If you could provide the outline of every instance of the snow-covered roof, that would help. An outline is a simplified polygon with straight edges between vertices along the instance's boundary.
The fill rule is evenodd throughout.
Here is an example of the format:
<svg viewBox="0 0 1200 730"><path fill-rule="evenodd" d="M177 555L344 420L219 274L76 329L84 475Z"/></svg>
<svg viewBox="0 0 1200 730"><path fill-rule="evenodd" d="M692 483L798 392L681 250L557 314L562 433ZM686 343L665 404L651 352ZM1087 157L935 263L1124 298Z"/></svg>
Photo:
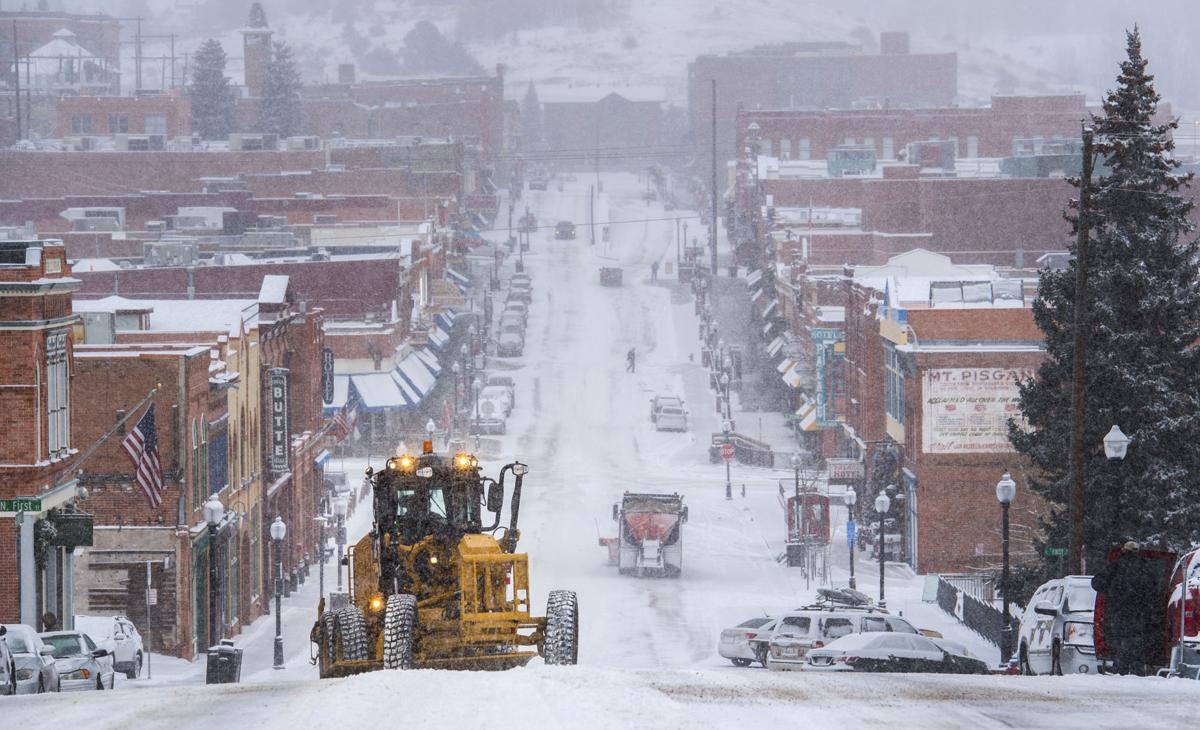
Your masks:
<svg viewBox="0 0 1200 730"><path fill-rule="evenodd" d="M258 315L257 302L253 300L236 299L196 300L135 300L113 295L97 300L74 299L73 305L76 312L93 312L132 313L149 311L150 331L173 332L216 332L228 334L233 326L240 321L255 323Z"/></svg>
<svg viewBox="0 0 1200 730"><path fill-rule="evenodd" d="M114 271L119 270L122 268L110 259L104 258L85 258L76 260L72 264L72 271L76 273L83 272L91 272Z"/></svg>
<svg viewBox="0 0 1200 730"><path fill-rule="evenodd" d="M260 290L258 297L258 302L265 304L287 304L286 296L289 284L289 277L286 275L265 275Z"/></svg>

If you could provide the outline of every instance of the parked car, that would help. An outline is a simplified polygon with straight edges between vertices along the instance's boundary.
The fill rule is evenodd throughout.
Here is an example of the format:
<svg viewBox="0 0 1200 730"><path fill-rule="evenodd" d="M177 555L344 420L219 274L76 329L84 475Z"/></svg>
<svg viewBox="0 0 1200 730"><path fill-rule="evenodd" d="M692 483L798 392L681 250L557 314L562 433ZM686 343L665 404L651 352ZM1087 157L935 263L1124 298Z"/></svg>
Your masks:
<svg viewBox="0 0 1200 730"><path fill-rule="evenodd" d="M29 694L53 691L60 691L60 681L53 654L53 648L45 644L32 627L20 624L8 624L2 626L7 630L4 639L13 656L16 669L17 694Z"/></svg>
<svg viewBox="0 0 1200 730"><path fill-rule="evenodd" d="M496 386L505 388L508 392L510 404L515 405L515 382L511 376L503 375L496 375L494 374L487 377L486 385L489 387Z"/></svg>
<svg viewBox="0 0 1200 730"><path fill-rule="evenodd" d="M501 326L500 332L497 338L497 355L501 357L515 357L523 354L524 346L524 339L523 328L514 323L508 323Z"/></svg>
<svg viewBox="0 0 1200 730"><path fill-rule="evenodd" d="M107 649L112 657L115 670L124 673L127 678L134 679L139 677L144 661L144 650L143 639L134 624L125 617L98 617L77 615L74 619L75 629L86 633L101 648ZM332 475L341 477L340 483L345 484L346 475L342 472L325 472L326 481ZM348 483L343 489L349 490Z"/></svg>
<svg viewBox="0 0 1200 730"><path fill-rule="evenodd" d="M576 227L574 223L570 221L559 221L555 227L555 239L570 240L576 238Z"/></svg>
<svg viewBox="0 0 1200 730"><path fill-rule="evenodd" d="M17 682L16 669L14 657L4 637L7 632L6 627L0 626L0 695L13 695L17 693Z"/></svg>
<svg viewBox="0 0 1200 730"><path fill-rule="evenodd" d="M543 191L547 190L548 184L547 180L540 178L530 179L528 186L530 191L537 190Z"/></svg>
<svg viewBox="0 0 1200 730"><path fill-rule="evenodd" d="M501 317L512 314L518 315L521 319L523 323L527 323L529 305L522 301L516 300L511 300L506 303L503 311Z"/></svg>
<svg viewBox="0 0 1200 730"><path fill-rule="evenodd" d="M650 416L652 422L656 422L659 411L663 408L670 407L682 409L683 405L683 400L676 396L670 395L656 394L650 401L651 405Z"/></svg>
<svg viewBox="0 0 1200 730"><path fill-rule="evenodd" d="M87 634L76 630L45 632L40 635L45 644L52 648L54 659L60 680L60 691L69 691L114 689L115 683L115 672L113 666L113 658L108 650L97 646Z"/></svg>
<svg viewBox="0 0 1200 730"><path fill-rule="evenodd" d="M521 282L527 285L531 285L531 277L529 273L524 271L513 273L509 280L514 283Z"/></svg>
<svg viewBox="0 0 1200 730"><path fill-rule="evenodd" d="M903 618L875 612L866 612L856 609L804 609L787 613L781 617L768 641L768 668L777 670L796 669L804 665L806 656L811 650L822 648L837 639L851 634L875 632L896 633L919 635L918 631Z"/></svg>
<svg viewBox="0 0 1200 730"><path fill-rule="evenodd" d="M530 288L517 286L511 286L506 298L506 304L513 301L522 302L529 304L532 300L532 292Z"/></svg>
<svg viewBox="0 0 1200 730"><path fill-rule="evenodd" d="M499 329L502 331L506 325L514 324L518 326L523 333L526 326L526 318L519 312L506 310L501 316L499 323Z"/></svg>
<svg viewBox="0 0 1200 730"><path fill-rule="evenodd" d="M769 634L779 619L768 617L756 617L743 622L734 627L723 630L720 637L718 647L718 653L722 658L730 659L734 666L747 667L754 661L759 661L765 668L766 664L765 649L757 649L752 645L751 641L761 634Z"/></svg>
<svg viewBox="0 0 1200 730"><path fill-rule="evenodd" d="M680 407L670 406L665 406L659 410L656 418L654 422L657 430L662 431L666 430L687 431L688 425L687 417L688 413Z"/></svg>
<svg viewBox="0 0 1200 730"><path fill-rule="evenodd" d="M1021 617L1017 634L1019 666L1023 674L1096 673L1099 667L1093 640L1093 622L1096 594L1091 585L1091 576L1068 576L1046 582L1035 591Z"/></svg>
<svg viewBox="0 0 1200 730"><path fill-rule="evenodd" d="M952 654L932 639L916 634L888 632L864 632L844 636L823 647L809 651L802 669L809 671L914 672L968 674L988 673L986 665L967 653L963 655Z"/></svg>
<svg viewBox="0 0 1200 730"><path fill-rule="evenodd" d="M482 388L479 394L480 403L495 403L500 414L507 418L511 413L513 406L511 394L507 387L496 385L489 385Z"/></svg>

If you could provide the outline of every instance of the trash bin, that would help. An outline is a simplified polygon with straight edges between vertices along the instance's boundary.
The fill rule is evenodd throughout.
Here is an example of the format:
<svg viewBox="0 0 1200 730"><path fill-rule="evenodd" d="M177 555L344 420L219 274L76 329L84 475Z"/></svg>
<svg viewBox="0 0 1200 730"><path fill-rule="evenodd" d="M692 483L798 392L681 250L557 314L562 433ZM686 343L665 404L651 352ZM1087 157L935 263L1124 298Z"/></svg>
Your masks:
<svg viewBox="0 0 1200 730"><path fill-rule="evenodd" d="M232 640L224 639L217 646L209 647L207 651L206 684L213 684L236 683L240 682L240 675L243 649L235 647Z"/></svg>

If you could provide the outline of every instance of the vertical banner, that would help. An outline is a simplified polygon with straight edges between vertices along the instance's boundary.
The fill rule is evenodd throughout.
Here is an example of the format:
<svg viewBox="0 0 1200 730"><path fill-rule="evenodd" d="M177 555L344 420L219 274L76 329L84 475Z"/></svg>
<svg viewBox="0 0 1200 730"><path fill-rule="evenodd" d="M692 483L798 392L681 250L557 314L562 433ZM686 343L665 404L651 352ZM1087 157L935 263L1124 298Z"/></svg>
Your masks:
<svg viewBox="0 0 1200 730"><path fill-rule="evenodd" d="M322 352L322 366L321 373L322 395L323 403L326 405L332 404L334 397L334 354L331 348L325 347Z"/></svg>
<svg viewBox="0 0 1200 730"><path fill-rule="evenodd" d="M271 433L269 463L272 472L277 476L289 472L290 434L288 420L288 382L289 370L285 368L272 368L268 370L270 389L270 427Z"/></svg>

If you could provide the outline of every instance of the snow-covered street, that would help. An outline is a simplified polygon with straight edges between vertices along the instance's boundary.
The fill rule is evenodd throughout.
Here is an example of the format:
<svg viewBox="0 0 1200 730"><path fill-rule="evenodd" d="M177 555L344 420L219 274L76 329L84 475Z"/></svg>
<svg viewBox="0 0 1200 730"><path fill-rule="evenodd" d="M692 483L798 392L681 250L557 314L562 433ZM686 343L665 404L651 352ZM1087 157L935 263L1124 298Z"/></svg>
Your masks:
<svg viewBox="0 0 1200 730"><path fill-rule="evenodd" d="M488 475L516 458L530 465L522 504L520 550L530 555L534 610L540 613L551 588L578 591L581 615L580 658L577 667L531 666L502 673L390 671L322 682L307 660L317 592L316 573L284 603L286 671L270 669L274 616L262 617L237 639L246 651L242 685L203 687L203 662L188 663L155 657L154 680L117 681L118 692L7 698L0 706L0 729L43 725L52 706L54 724L96 728L171 728L189 725L330 728L375 726L537 728L609 727L618 728L853 726L858 727L1185 727L1200 696L1200 683L1142 678L897 675L818 675L735 668L714 651L720 630L756 615L775 613L813 601L818 587L778 561L785 535L778 480L790 483L793 472L732 465L733 500L725 499L725 466L708 463L709 434L720 430L700 352L691 296L674 276L676 216L702 228L692 211L664 211L661 203L642 200L645 184L632 174L605 174L594 248L589 243L589 186L596 178L582 173L559 189L527 193L525 200L541 225L524 260L534 288L524 356L500 362L516 380L516 404L505 435L480 455ZM690 512L683 534L684 568L679 579L641 579L618 575L597 539L615 534L612 506L625 491L680 492ZM886 570L888 604L917 626L940 631L996 665L998 651L922 597L923 578L896 564ZM656 432L648 418L650 400L657 392L680 395L690 414L686 433ZM843 527L833 539L832 586L848 585L848 558ZM875 594L879 566L860 553L855 570L860 590ZM369 529L370 504L363 504L349 521L351 541ZM577 240L554 240L553 225L563 219L579 224ZM600 266L621 266L624 286L601 287ZM351 483L357 486L363 463L347 461ZM626 372L626 351L637 351L636 372ZM649 280L652 261L661 261L657 283ZM333 587L335 567L328 565L325 588ZM844 526L846 514L838 508L833 523Z"/></svg>

